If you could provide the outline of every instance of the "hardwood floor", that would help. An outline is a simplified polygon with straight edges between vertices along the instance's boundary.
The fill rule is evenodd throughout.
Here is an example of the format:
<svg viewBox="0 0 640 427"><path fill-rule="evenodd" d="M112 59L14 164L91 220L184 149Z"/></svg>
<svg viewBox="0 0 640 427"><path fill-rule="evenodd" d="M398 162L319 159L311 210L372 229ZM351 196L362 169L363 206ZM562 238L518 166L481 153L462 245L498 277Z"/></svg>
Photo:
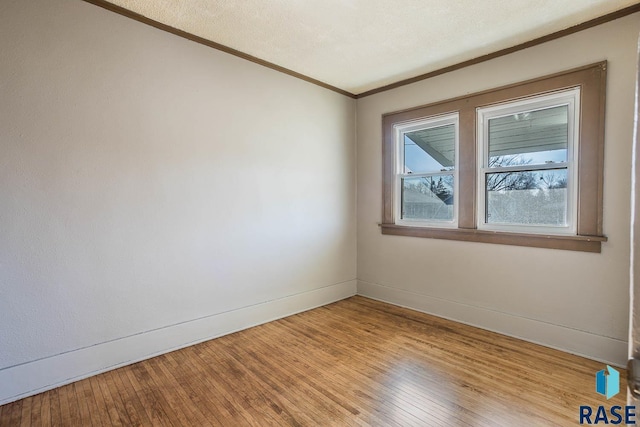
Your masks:
<svg viewBox="0 0 640 427"><path fill-rule="evenodd" d="M446 320L357 296L345 300L112 371L0 407L0 426L74 426L149 425L186 426L291 425L324 426L332 425L421 426L557 426L578 424L579 405L624 405L626 385L622 378L620 395L608 400L595 393L595 372L604 368L604 364Z"/></svg>

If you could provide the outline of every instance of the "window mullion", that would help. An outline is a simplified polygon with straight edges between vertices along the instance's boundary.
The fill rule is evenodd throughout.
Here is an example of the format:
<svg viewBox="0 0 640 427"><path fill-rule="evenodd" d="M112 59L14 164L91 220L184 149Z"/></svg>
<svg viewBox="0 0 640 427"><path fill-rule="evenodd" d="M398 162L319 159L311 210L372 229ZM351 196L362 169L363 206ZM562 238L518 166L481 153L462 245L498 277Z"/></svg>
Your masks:
<svg viewBox="0 0 640 427"><path fill-rule="evenodd" d="M476 141L476 109L472 106L465 106L459 110L459 138L458 197L458 224L459 228L470 229L476 229L476 207L477 201L476 197L477 165L476 152L477 148Z"/></svg>

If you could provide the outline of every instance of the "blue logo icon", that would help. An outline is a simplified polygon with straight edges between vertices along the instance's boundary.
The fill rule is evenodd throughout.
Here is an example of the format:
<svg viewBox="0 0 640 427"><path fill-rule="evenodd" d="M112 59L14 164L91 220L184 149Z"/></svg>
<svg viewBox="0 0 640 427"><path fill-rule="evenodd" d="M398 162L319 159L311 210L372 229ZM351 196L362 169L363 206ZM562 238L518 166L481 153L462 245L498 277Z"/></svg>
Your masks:
<svg viewBox="0 0 640 427"><path fill-rule="evenodd" d="M619 387L620 375L618 371L608 365L606 365L607 371L603 370L596 373L596 392L604 396L609 399L618 394L620 390L619 391Z"/></svg>

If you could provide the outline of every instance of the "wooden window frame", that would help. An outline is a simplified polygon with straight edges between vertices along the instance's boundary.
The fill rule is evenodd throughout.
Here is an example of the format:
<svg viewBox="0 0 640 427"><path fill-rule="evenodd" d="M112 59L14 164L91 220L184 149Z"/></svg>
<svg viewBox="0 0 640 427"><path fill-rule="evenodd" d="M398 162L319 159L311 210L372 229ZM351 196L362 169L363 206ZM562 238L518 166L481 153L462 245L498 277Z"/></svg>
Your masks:
<svg viewBox="0 0 640 427"><path fill-rule="evenodd" d="M382 115L383 154L382 222L380 226L383 234L468 241L592 252L601 252L601 242L608 241L602 232L604 152L604 130L607 62L603 61L568 71L418 107ZM580 108L577 198L577 233L573 235L537 234L482 230L477 229L477 154L478 146L476 134L476 109L580 86ZM455 112L459 113L459 163L458 228L449 229L400 225L395 223L394 210L395 141L394 124Z"/></svg>

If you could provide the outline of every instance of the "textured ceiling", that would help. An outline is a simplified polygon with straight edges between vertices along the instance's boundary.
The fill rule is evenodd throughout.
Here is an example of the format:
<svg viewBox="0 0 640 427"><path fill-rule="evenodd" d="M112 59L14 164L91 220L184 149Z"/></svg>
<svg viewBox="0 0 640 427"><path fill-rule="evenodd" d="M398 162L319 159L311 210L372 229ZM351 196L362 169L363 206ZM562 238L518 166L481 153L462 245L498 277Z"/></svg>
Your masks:
<svg viewBox="0 0 640 427"><path fill-rule="evenodd" d="M356 94L523 43L635 4L636 0L347 0L108 0L114 4L159 22L240 51L350 92Z"/></svg>

